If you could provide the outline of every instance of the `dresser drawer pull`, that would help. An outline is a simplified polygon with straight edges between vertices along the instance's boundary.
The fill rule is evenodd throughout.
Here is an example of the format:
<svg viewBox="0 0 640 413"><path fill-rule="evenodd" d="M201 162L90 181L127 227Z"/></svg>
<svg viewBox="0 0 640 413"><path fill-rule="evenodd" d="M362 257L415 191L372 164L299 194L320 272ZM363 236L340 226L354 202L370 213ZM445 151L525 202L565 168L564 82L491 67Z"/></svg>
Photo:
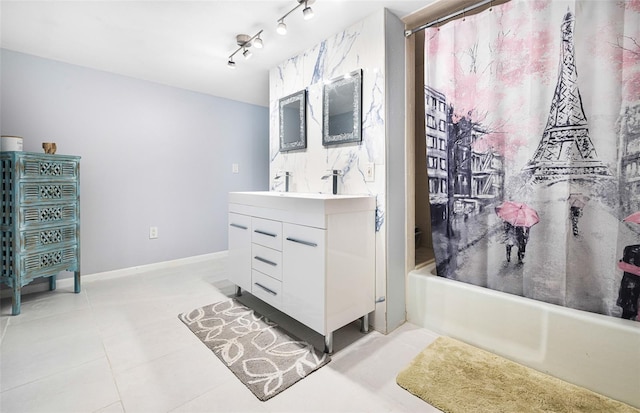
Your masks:
<svg viewBox="0 0 640 413"><path fill-rule="evenodd" d="M289 241L313 247L317 247L317 243L301 240L289 237L285 238Z"/></svg>
<svg viewBox="0 0 640 413"><path fill-rule="evenodd" d="M261 288L267 292L268 293L274 296L277 296L277 292L274 291L266 287L259 283L256 282L253 284Z"/></svg>
<svg viewBox="0 0 640 413"><path fill-rule="evenodd" d="M260 230L254 230L254 232L263 235L273 237L277 237L277 234L275 234L267 232Z"/></svg>
<svg viewBox="0 0 640 413"><path fill-rule="evenodd" d="M277 263L274 262L264 258L258 256L254 256L254 260L255 259L262 262L273 266L277 266Z"/></svg>
<svg viewBox="0 0 640 413"><path fill-rule="evenodd" d="M232 223L231 222L230 226L244 230L247 230L248 228L248 227L238 224Z"/></svg>

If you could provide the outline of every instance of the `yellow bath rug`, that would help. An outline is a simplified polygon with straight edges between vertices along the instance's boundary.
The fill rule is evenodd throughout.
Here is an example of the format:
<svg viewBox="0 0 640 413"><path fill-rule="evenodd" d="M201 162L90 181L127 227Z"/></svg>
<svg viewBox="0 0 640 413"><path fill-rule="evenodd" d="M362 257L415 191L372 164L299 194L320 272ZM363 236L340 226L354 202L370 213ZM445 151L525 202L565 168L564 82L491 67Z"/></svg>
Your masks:
<svg viewBox="0 0 640 413"><path fill-rule="evenodd" d="M508 360L488 352L447 337L440 337L412 360L409 366L399 373L396 380L400 386L446 413L551 412L640 413L638 409Z"/></svg>

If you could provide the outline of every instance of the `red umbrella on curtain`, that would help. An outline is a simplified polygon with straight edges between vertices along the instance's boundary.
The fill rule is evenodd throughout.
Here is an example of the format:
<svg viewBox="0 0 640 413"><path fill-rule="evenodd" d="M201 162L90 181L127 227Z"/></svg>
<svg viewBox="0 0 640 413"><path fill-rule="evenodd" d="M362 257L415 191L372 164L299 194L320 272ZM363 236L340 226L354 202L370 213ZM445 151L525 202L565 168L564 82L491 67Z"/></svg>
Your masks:
<svg viewBox="0 0 640 413"><path fill-rule="evenodd" d="M495 207L497 215L503 220L514 226L519 226L528 228L539 222L539 217L536 211L529 206L523 203L508 201L506 201Z"/></svg>
<svg viewBox="0 0 640 413"><path fill-rule="evenodd" d="M623 221L626 222L640 223L640 211L633 213L625 218Z"/></svg>

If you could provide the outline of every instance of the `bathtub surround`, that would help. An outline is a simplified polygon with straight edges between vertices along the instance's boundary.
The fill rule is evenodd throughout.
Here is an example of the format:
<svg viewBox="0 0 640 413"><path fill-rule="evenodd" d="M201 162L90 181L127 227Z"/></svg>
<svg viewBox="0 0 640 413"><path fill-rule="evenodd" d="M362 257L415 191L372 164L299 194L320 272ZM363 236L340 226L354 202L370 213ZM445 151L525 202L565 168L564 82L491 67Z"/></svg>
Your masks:
<svg viewBox="0 0 640 413"><path fill-rule="evenodd" d="M441 335L446 335L561 379L631 405L640 408L640 373L636 367L640 365L640 323L555 305L436 276L436 264L432 263L424 268L411 272L407 280L407 317L409 322L424 327Z"/></svg>
<svg viewBox="0 0 640 413"><path fill-rule="evenodd" d="M408 367L397 375L397 384L444 412L451 413L535 412L552 411L558 413L572 413L576 412L589 413L640 413L638 409L566 382L448 337L440 337L414 358Z"/></svg>
<svg viewBox="0 0 640 413"><path fill-rule="evenodd" d="M274 179L281 171L291 171L291 192L311 192L332 193L337 182L337 194L367 194L376 196L376 310L372 318L374 328L384 332L399 326L405 320L404 261L405 255L404 202L392 202L388 199L404 200L404 24L388 10L380 10L369 17L275 67L270 74L270 189L276 191L284 191L283 179ZM323 83L355 71L362 71L362 142L323 146ZM302 89L307 89L306 133L307 147L303 150L280 152L278 100ZM370 163L374 165L374 181L368 181L365 170Z"/></svg>

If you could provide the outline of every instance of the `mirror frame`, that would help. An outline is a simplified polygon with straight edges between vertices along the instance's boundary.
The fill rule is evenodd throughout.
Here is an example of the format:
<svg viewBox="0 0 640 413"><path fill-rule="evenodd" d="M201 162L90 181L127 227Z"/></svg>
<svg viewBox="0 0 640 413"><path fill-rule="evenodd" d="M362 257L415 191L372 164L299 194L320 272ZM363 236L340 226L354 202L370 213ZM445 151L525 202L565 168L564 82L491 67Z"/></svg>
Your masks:
<svg viewBox="0 0 640 413"><path fill-rule="evenodd" d="M329 83L325 83L323 87L323 125L322 144L325 146L353 142L362 142L362 70L359 69L339 78L332 79ZM353 93L352 97L353 113L352 119L353 123L353 129L349 132L336 135L329 134L329 116L331 109L331 101L329 98L331 92L337 88L349 84L353 84Z"/></svg>
<svg viewBox="0 0 640 413"><path fill-rule="evenodd" d="M283 152L302 149L306 149L307 145L306 132L306 89L304 89L287 96L279 99L279 128L280 152ZM299 123L299 138L291 142L285 142L285 130L284 123L285 117L283 116L284 106L298 101Z"/></svg>

